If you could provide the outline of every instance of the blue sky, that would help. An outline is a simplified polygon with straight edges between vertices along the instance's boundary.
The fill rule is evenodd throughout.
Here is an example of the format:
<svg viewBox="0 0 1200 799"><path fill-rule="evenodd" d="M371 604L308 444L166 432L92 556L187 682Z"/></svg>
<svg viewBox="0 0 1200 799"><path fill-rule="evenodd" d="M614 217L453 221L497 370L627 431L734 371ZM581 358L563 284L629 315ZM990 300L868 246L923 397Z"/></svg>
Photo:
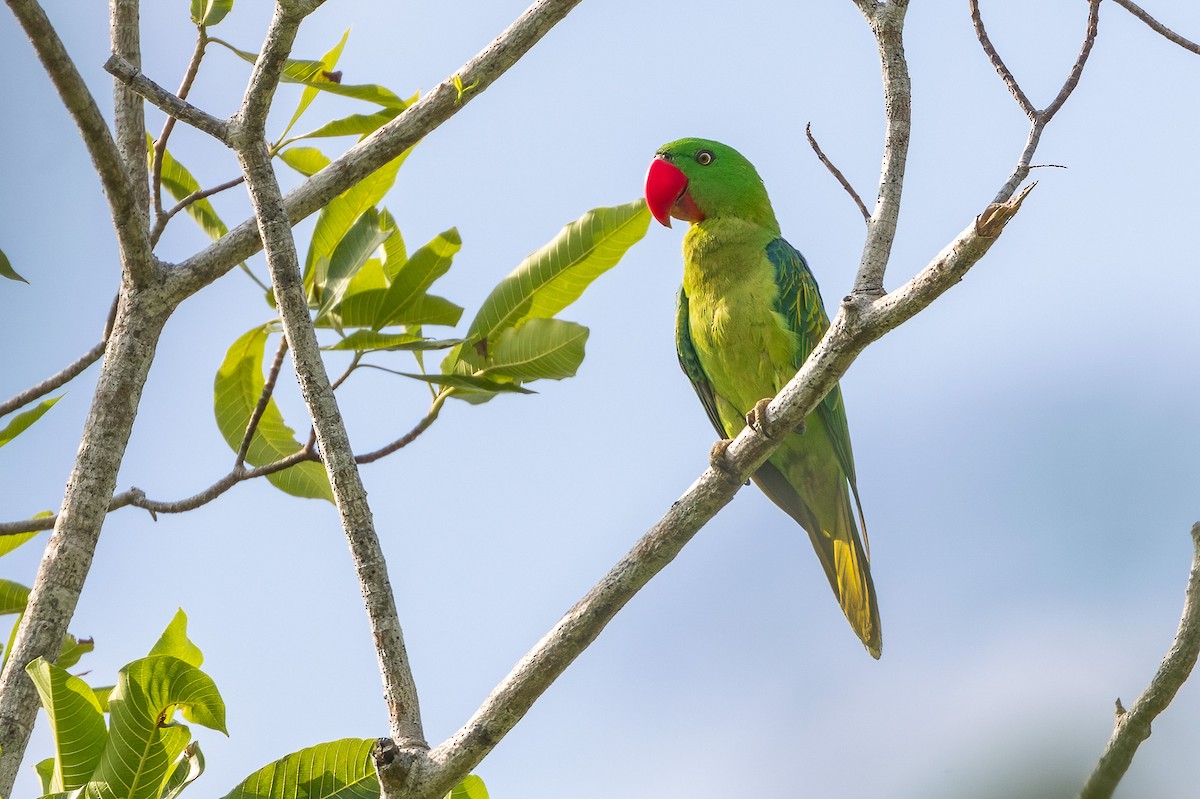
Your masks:
<svg viewBox="0 0 1200 799"><path fill-rule="evenodd" d="M746 489L622 613L478 769L495 797L813 795L915 797L1072 796L1109 736L1114 698L1134 700L1169 647L1181 606L1200 480L1198 264L1193 241L1199 58L1165 42L1114 4L1104 4L1098 42L1079 88L1042 139L1039 185L989 256L929 310L866 350L842 382L868 522L885 639L881 662L866 655L839 613L804 534L754 488ZM882 124L874 41L850 0L820 3L621 2L582 4L514 69L414 150L387 202L411 248L456 225L465 245L436 291L473 310L502 276L584 210L637 198L649 158L662 142L696 134L732 143L759 167L787 238L806 255L830 305L851 286L864 232L858 212L806 146L805 123L869 202L875 191ZM704 468L714 433L675 360L672 330L682 231L657 227L563 316L592 328L579 376L476 408L455 402L415 445L363 471L391 571L431 741L451 735L524 652L618 559ZM156 522L130 509L111 514L72 630L98 642L82 665L98 685L147 649L180 605L228 706L230 739L198 730L209 768L196 792L218 796L267 761L322 740L387 733L376 668L356 583L333 507L245 484L203 509ZM96 342L118 279L110 220L81 143L10 15L0 20L4 96L0 247L32 285L0 285L5 397L34 383ZM1028 125L975 42L965 3L930 2L909 11L906 42L914 84L914 131L901 225L886 284L894 288L920 269L993 198L1020 152ZM235 271L186 303L168 324L119 481L166 500L193 494L227 471L232 457L212 421L212 378L231 341L273 315L251 283ZM434 86L480 49L524 8L509 0L466 4L327 3L302 30L296 56L317 57L353 28L341 65L346 82L381 82L403 95ZM38 426L0 452L0 507L6 520L57 506L90 399L94 366ZM984 3L991 36L1037 107L1048 104L1079 49L1087 4ZM1145 742L1119 796L1184 796L1199 732L1200 694L1188 684ZM423 386L366 373L339 394L357 450L372 449L413 426L429 402ZM109 105L106 11L98 4L46 4L102 105ZM185 2L144 4L145 72L174 87L193 46ZM235 111L248 67L214 46L190 99L218 116ZM237 174L229 151L180 126L171 148L206 184ZM267 4L241 2L215 33L250 51L262 40ZM182 218L165 235L158 254L176 262L205 244L203 235ZM1200 13L1191 4L1164 0L1149 9L1183 34L1200 38ZM38 552L35 543L3 560L3 577L31 582ZM293 427L307 428L288 370L280 403ZM367 109L325 97L310 110L311 121ZM216 201L231 225L249 214L240 188ZM292 112L296 90L284 89L275 131ZM51 752L40 729L29 763ZM16 795L37 790L29 769ZM296 231L303 250L312 221Z"/></svg>

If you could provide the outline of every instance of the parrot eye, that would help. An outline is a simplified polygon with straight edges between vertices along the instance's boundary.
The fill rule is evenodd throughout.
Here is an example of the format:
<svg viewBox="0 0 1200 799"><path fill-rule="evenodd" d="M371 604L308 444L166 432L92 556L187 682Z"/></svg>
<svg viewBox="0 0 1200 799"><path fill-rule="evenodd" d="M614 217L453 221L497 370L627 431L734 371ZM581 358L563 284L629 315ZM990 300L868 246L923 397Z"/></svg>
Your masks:
<svg viewBox="0 0 1200 799"><path fill-rule="evenodd" d="M701 150L696 154L695 159L700 165L705 166L711 164L714 160L714 154L708 150Z"/></svg>

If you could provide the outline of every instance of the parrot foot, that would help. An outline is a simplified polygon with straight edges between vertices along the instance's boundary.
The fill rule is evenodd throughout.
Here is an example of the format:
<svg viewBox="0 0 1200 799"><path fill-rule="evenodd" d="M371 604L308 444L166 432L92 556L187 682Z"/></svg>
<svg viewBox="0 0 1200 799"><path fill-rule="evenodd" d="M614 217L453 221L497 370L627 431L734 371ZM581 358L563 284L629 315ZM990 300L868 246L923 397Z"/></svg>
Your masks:
<svg viewBox="0 0 1200 799"><path fill-rule="evenodd" d="M776 440L782 437L777 430L767 426L767 407L774 398L768 397L758 401L745 418L746 424L758 433L770 440ZM806 430L806 424L803 420L792 432L798 435L803 435Z"/></svg>
<svg viewBox="0 0 1200 799"><path fill-rule="evenodd" d="M729 468L726 457L726 451L733 439L722 439L715 442L711 448L709 457L711 467L718 472L732 485L738 485L740 481L735 477ZM749 485L750 480L746 480L744 484Z"/></svg>

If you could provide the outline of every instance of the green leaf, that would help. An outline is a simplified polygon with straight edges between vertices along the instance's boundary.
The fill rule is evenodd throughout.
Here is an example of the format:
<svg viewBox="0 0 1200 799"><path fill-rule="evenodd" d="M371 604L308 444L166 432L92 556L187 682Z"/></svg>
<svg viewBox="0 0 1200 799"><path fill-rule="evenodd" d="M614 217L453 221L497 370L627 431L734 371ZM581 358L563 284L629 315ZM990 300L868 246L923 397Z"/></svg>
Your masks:
<svg viewBox="0 0 1200 799"><path fill-rule="evenodd" d="M373 329L377 330L397 323L416 324L424 323L405 318L405 310L420 300L434 282L449 270L454 256L461 249L462 241L456 228L450 228L413 253L403 265L395 272L390 285L383 298Z"/></svg>
<svg viewBox="0 0 1200 799"><path fill-rule="evenodd" d="M62 396L48 398L29 410L17 414L12 419L0 432L0 448L8 443L33 424L55 404Z"/></svg>
<svg viewBox="0 0 1200 799"><path fill-rule="evenodd" d="M521 381L544 379L559 380L574 376L584 357L584 348L589 332L587 328L576 323L557 319L533 318L516 328L505 329L500 335L490 356L490 364L482 373L492 376L505 376Z"/></svg>
<svg viewBox="0 0 1200 799"><path fill-rule="evenodd" d="M286 756L253 773L226 795L223 799L376 799L381 793L371 754L376 739L351 739L347 738L306 748Z"/></svg>
<svg viewBox="0 0 1200 799"><path fill-rule="evenodd" d="M30 589L24 585L5 579L0 579L0 616L22 613L26 607Z"/></svg>
<svg viewBox="0 0 1200 799"><path fill-rule="evenodd" d="M226 733L224 704L211 678L197 668L175 657L156 655L132 662L119 671L117 684L109 698L110 735L92 779L98 788L87 795L105 799L158 799L174 772L175 765L191 737L188 728L170 721L177 708L188 721Z"/></svg>
<svg viewBox="0 0 1200 799"><path fill-rule="evenodd" d="M516 383L493 379L484 376L464 374L421 374L396 372L401 376L449 387L464 389L472 389L492 393L509 393L532 394L537 392L525 388Z"/></svg>
<svg viewBox="0 0 1200 799"><path fill-rule="evenodd" d="M63 668L49 663L44 658L37 658L26 667L27 673L37 689L43 707L46 711L55 745L55 757L49 792L72 791L87 783L95 770L105 749L108 737L101 708L89 686L81 679L68 674Z"/></svg>
<svg viewBox="0 0 1200 799"><path fill-rule="evenodd" d="M355 135L362 136L373 132L399 114L402 109L395 107L389 107L371 114L356 114L331 121L309 132L289 138L289 142L310 138L319 138Z"/></svg>
<svg viewBox="0 0 1200 799"><path fill-rule="evenodd" d="M367 330L356 330L343 338L336 344L323 348L327 350L364 352L375 351L418 351L442 349L448 349L463 342L463 339L454 339L438 340L425 338L416 333L383 333Z"/></svg>
<svg viewBox="0 0 1200 799"><path fill-rule="evenodd" d="M338 244L359 218L368 210L376 206L394 184L398 170L411 148L327 204L319 214L315 225L306 259L304 273L305 286L312 300L313 285L321 286L332 255Z"/></svg>
<svg viewBox="0 0 1200 799"><path fill-rule="evenodd" d="M262 326L249 331L234 342L217 373L214 383L214 407L217 423L223 437L235 452L239 449L248 422L261 396L265 382L262 371L265 347L270 327ZM246 460L252 465L260 466L276 461L301 449L294 432L284 421L273 398L268 403L251 441ZM334 502L326 471L320 463L304 462L266 477L271 483L292 496L324 499Z"/></svg>
<svg viewBox="0 0 1200 799"><path fill-rule="evenodd" d="M38 534L38 530L32 532L20 533L0 536L0 556L7 554L33 538ZM50 511L44 511L35 514L33 518L40 518L53 515Z"/></svg>
<svg viewBox="0 0 1200 799"><path fill-rule="evenodd" d="M485 351L491 348L492 340L507 328L514 327L528 319L552 317L579 297L590 283L618 262L627 249L643 237L648 227L650 216L643 199L619 206L593 209L563 228L553 240L523 260L513 272L498 284L481 306L466 335L470 342L486 342ZM464 346L460 352L450 354L450 360L458 356L479 369L486 365L473 347ZM444 363L442 371L450 371Z"/></svg>
<svg viewBox="0 0 1200 799"><path fill-rule="evenodd" d="M13 280L23 282L27 284L29 281L24 278L14 270L9 260L2 250L0 250L0 276Z"/></svg>
<svg viewBox="0 0 1200 799"><path fill-rule="evenodd" d="M388 281L392 280L408 259L405 243L397 224L391 214L386 208L382 208L380 212L381 225L383 229L392 231L392 234L384 245L384 254L385 258L384 269Z"/></svg>
<svg viewBox="0 0 1200 799"><path fill-rule="evenodd" d="M193 741L185 747L177 761L163 789L160 799L175 799L187 786L193 782L203 773L205 766L204 757L197 741Z"/></svg>
<svg viewBox="0 0 1200 799"><path fill-rule="evenodd" d="M329 81L343 50L349 35L349 28L342 35L338 43L322 57L320 62L322 69L316 76L321 79ZM317 94L317 88L308 87L302 93L297 108L285 129L283 137L288 133L314 100Z"/></svg>
<svg viewBox="0 0 1200 799"><path fill-rule="evenodd" d="M382 106L403 109L411 105L415 98L405 100L383 86L372 84L341 84L325 74L328 70L322 61L287 59L281 78L285 82L303 84L319 90L369 102ZM222 45L246 61L253 64L257 59L256 53L241 50L222 40L212 37L210 41Z"/></svg>
<svg viewBox="0 0 1200 799"><path fill-rule="evenodd" d="M94 641L90 638L81 639L71 634L67 634L60 646L60 651L56 663L61 668L68 669L77 664L82 656L94 650Z"/></svg>
<svg viewBox="0 0 1200 799"><path fill-rule="evenodd" d="M169 655L177 658L199 669L203 662L203 654L197 645L187 637L187 617L182 609L178 609L172 620L149 652L149 656L160 655Z"/></svg>
<svg viewBox="0 0 1200 799"><path fill-rule="evenodd" d="M466 777L459 783L446 795L446 799L490 799L485 785L482 779L472 773Z"/></svg>
<svg viewBox="0 0 1200 799"><path fill-rule="evenodd" d="M395 312L390 324L421 325L428 324L448 326L457 326L463 312L462 307L440 296L425 294L407 306ZM386 291L382 289L374 289L360 292L347 296L337 308L342 328L364 327L372 329L385 299ZM318 325L328 327L333 325Z"/></svg>
<svg viewBox="0 0 1200 799"><path fill-rule="evenodd" d="M55 758L51 757L40 761L34 765L35 770L40 780L43 794L51 794L52 790L51 786L54 774L55 764Z"/></svg>
<svg viewBox="0 0 1200 799"><path fill-rule="evenodd" d="M332 161L318 149L313 147L291 147L282 151L278 155L286 164L307 177L317 173Z"/></svg>
<svg viewBox="0 0 1200 799"><path fill-rule="evenodd" d="M318 320L327 314L343 299L351 279L388 237L390 233L381 229L377 211L372 207L365 211L340 240L330 256L323 284L317 286L314 294L320 298L320 306L317 316Z"/></svg>
<svg viewBox="0 0 1200 799"><path fill-rule="evenodd" d="M199 26L211 27L222 21L232 8L233 0L191 0L191 16L193 23Z"/></svg>

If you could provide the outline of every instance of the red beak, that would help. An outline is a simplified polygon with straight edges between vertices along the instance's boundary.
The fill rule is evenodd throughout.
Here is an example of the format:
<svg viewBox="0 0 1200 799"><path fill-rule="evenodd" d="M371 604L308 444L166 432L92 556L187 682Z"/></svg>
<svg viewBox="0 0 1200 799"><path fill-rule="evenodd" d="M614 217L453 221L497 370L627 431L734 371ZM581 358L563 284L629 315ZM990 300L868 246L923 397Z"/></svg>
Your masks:
<svg viewBox="0 0 1200 799"><path fill-rule="evenodd" d="M655 219L664 226L671 227L671 212L677 203L687 190L688 180L681 170L672 164L661 155L656 155L649 167L646 178L645 195L648 207Z"/></svg>

